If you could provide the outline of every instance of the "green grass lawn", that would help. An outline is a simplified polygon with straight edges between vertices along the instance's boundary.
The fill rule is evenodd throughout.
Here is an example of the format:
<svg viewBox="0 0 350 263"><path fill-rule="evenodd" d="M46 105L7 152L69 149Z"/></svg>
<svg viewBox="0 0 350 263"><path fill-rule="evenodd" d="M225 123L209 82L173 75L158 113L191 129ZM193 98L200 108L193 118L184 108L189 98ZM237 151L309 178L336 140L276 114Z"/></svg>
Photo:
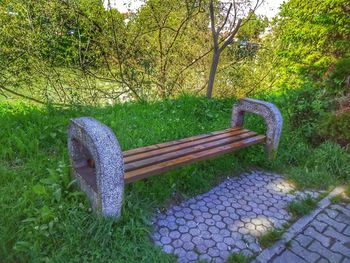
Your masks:
<svg viewBox="0 0 350 263"><path fill-rule="evenodd" d="M186 166L127 186L121 218L117 222L101 218L93 214L83 193L79 192L71 178L66 144L69 119L80 116L92 116L112 128L124 150L222 129L229 127L231 110L234 99L209 99L184 96L178 99L151 103L128 103L111 107L77 107L69 109L57 109L50 107L40 107L22 104L0 103L0 216L0 261L13 262L155 262L174 262L175 258L162 252L149 240L149 234L152 229L152 215L156 209L162 209L173 203L208 190L228 175L237 175L241 170L257 167L285 173L301 187L327 188L349 180L350 162L350 155L333 142L324 142L317 145L311 145L305 135L304 128L292 127L290 113L292 105L287 105L282 97L267 98L279 106L283 114L285 122L280 147L276 160L269 162L265 157L263 147L258 145L214 159ZM266 130L263 120L254 116L247 116L247 127L262 133Z"/></svg>

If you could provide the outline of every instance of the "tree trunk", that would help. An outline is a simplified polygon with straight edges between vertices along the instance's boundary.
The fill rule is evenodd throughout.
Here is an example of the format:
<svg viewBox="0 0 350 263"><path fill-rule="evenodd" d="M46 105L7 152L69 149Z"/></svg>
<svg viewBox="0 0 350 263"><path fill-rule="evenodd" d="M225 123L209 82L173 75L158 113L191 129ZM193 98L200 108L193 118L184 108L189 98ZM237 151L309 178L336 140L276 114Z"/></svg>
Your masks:
<svg viewBox="0 0 350 263"><path fill-rule="evenodd" d="M211 98L212 97L212 93L214 84L215 78L216 73L218 64L219 63L220 51L219 49L214 49L212 62L210 72L208 83L207 92L207 98Z"/></svg>

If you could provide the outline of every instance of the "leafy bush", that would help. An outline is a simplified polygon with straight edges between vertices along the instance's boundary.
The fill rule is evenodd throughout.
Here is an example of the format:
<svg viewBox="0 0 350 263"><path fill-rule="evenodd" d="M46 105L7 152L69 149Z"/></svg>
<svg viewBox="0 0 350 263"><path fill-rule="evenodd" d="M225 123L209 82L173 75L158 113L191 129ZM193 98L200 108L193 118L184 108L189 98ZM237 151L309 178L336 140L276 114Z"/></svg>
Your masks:
<svg viewBox="0 0 350 263"><path fill-rule="evenodd" d="M266 100L272 101L283 111L284 123L287 124L290 131L296 132L301 135L302 138L306 139L314 145L318 145L321 141L317 131L319 121L325 113L335 108L336 104L333 95L328 93L325 89L317 86L312 82L306 79L300 87L294 87L286 86L282 89L284 90L279 96L278 94L272 95L268 94L261 97Z"/></svg>
<svg viewBox="0 0 350 263"><path fill-rule="evenodd" d="M331 73L329 77L329 86L337 89L342 90L342 89L347 78L350 77L350 57L345 57L343 58L338 60Z"/></svg>
<svg viewBox="0 0 350 263"><path fill-rule="evenodd" d="M333 113L329 113L325 115L323 119L320 121L319 128L319 135L325 138L328 138L333 140L344 146L349 144L350 142L350 112L344 112L337 114Z"/></svg>

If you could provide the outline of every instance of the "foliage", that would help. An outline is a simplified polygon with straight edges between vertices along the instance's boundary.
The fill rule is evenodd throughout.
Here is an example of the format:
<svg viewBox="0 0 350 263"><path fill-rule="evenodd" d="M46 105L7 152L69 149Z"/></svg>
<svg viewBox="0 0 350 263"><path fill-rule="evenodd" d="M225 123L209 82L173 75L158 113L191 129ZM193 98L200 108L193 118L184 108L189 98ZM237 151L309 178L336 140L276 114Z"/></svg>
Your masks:
<svg viewBox="0 0 350 263"><path fill-rule="evenodd" d="M346 112L337 114L333 113L328 113L322 120L319 125L319 132L320 136L321 136L332 139L337 142L341 145L348 145L350 142L350 136L349 132L350 128L350 112Z"/></svg>
<svg viewBox="0 0 350 263"><path fill-rule="evenodd" d="M278 51L279 55L285 59L286 70L291 73L297 73L307 75L315 79L322 79L325 75L332 71L332 67L339 58L346 57L350 48L349 42L350 32L350 19L348 15L349 7L348 1L344 0L333 1L333 0L322 1L314 0L305 2L300 0L291 0L282 4L279 18L276 23L276 34L279 36L280 44Z"/></svg>
<svg viewBox="0 0 350 263"><path fill-rule="evenodd" d="M328 85L332 87L334 87L334 89L340 89L340 91L342 87L347 86L347 88L350 88L350 62L350 58L349 57L345 57L339 59L334 66L334 67L329 75L329 81Z"/></svg>
<svg viewBox="0 0 350 263"><path fill-rule="evenodd" d="M201 93L207 82L207 73L210 65L209 56L213 49L209 41L208 17L209 13L205 1L153 0L148 1L135 13L120 14L116 9L105 9L100 1L73 0L57 1L16 1L4 0L1 7L0 28L2 35L0 42L0 57L2 61L0 68L0 93L10 99L21 97L41 103L51 103L64 105L79 104L112 104L116 102L128 100L152 100L177 96L184 92ZM221 64L221 73L218 77L219 82L227 82L226 70L231 67L233 55L243 62L255 54L234 43L230 48L230 53L223 54ZM253 21L246 21L240 38L257 40L257 35L267 23L255 15Z"/></svg>

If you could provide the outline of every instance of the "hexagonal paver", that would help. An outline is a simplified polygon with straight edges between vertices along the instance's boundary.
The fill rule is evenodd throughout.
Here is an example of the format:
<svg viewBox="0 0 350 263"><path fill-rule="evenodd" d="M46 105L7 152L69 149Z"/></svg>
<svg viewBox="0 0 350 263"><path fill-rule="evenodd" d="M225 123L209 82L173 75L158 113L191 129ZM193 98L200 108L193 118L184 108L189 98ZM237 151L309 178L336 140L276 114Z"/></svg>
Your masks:
<svg viewBox="0 0 350 263"><path fill-rule="evenodd" d="M296 198L300 198L309 194L315 197L317 193L296 192L291 193L293 186L278 175L260 171L254 171L249 173L244 173L240 176L230 178L208 192L192 198L182 203L169 208L163 213L156 214L153 221L155 228L151 236L154 243L162 248L165 253L172 253L182 262L191 262L201 260L217 262L225 262L231 253L242 253L246 255L253 255L261 250L257 238L273 227L282 226L291 216L286 209L289 203ZM330 216L336 217L334 213Z"/></svg>

